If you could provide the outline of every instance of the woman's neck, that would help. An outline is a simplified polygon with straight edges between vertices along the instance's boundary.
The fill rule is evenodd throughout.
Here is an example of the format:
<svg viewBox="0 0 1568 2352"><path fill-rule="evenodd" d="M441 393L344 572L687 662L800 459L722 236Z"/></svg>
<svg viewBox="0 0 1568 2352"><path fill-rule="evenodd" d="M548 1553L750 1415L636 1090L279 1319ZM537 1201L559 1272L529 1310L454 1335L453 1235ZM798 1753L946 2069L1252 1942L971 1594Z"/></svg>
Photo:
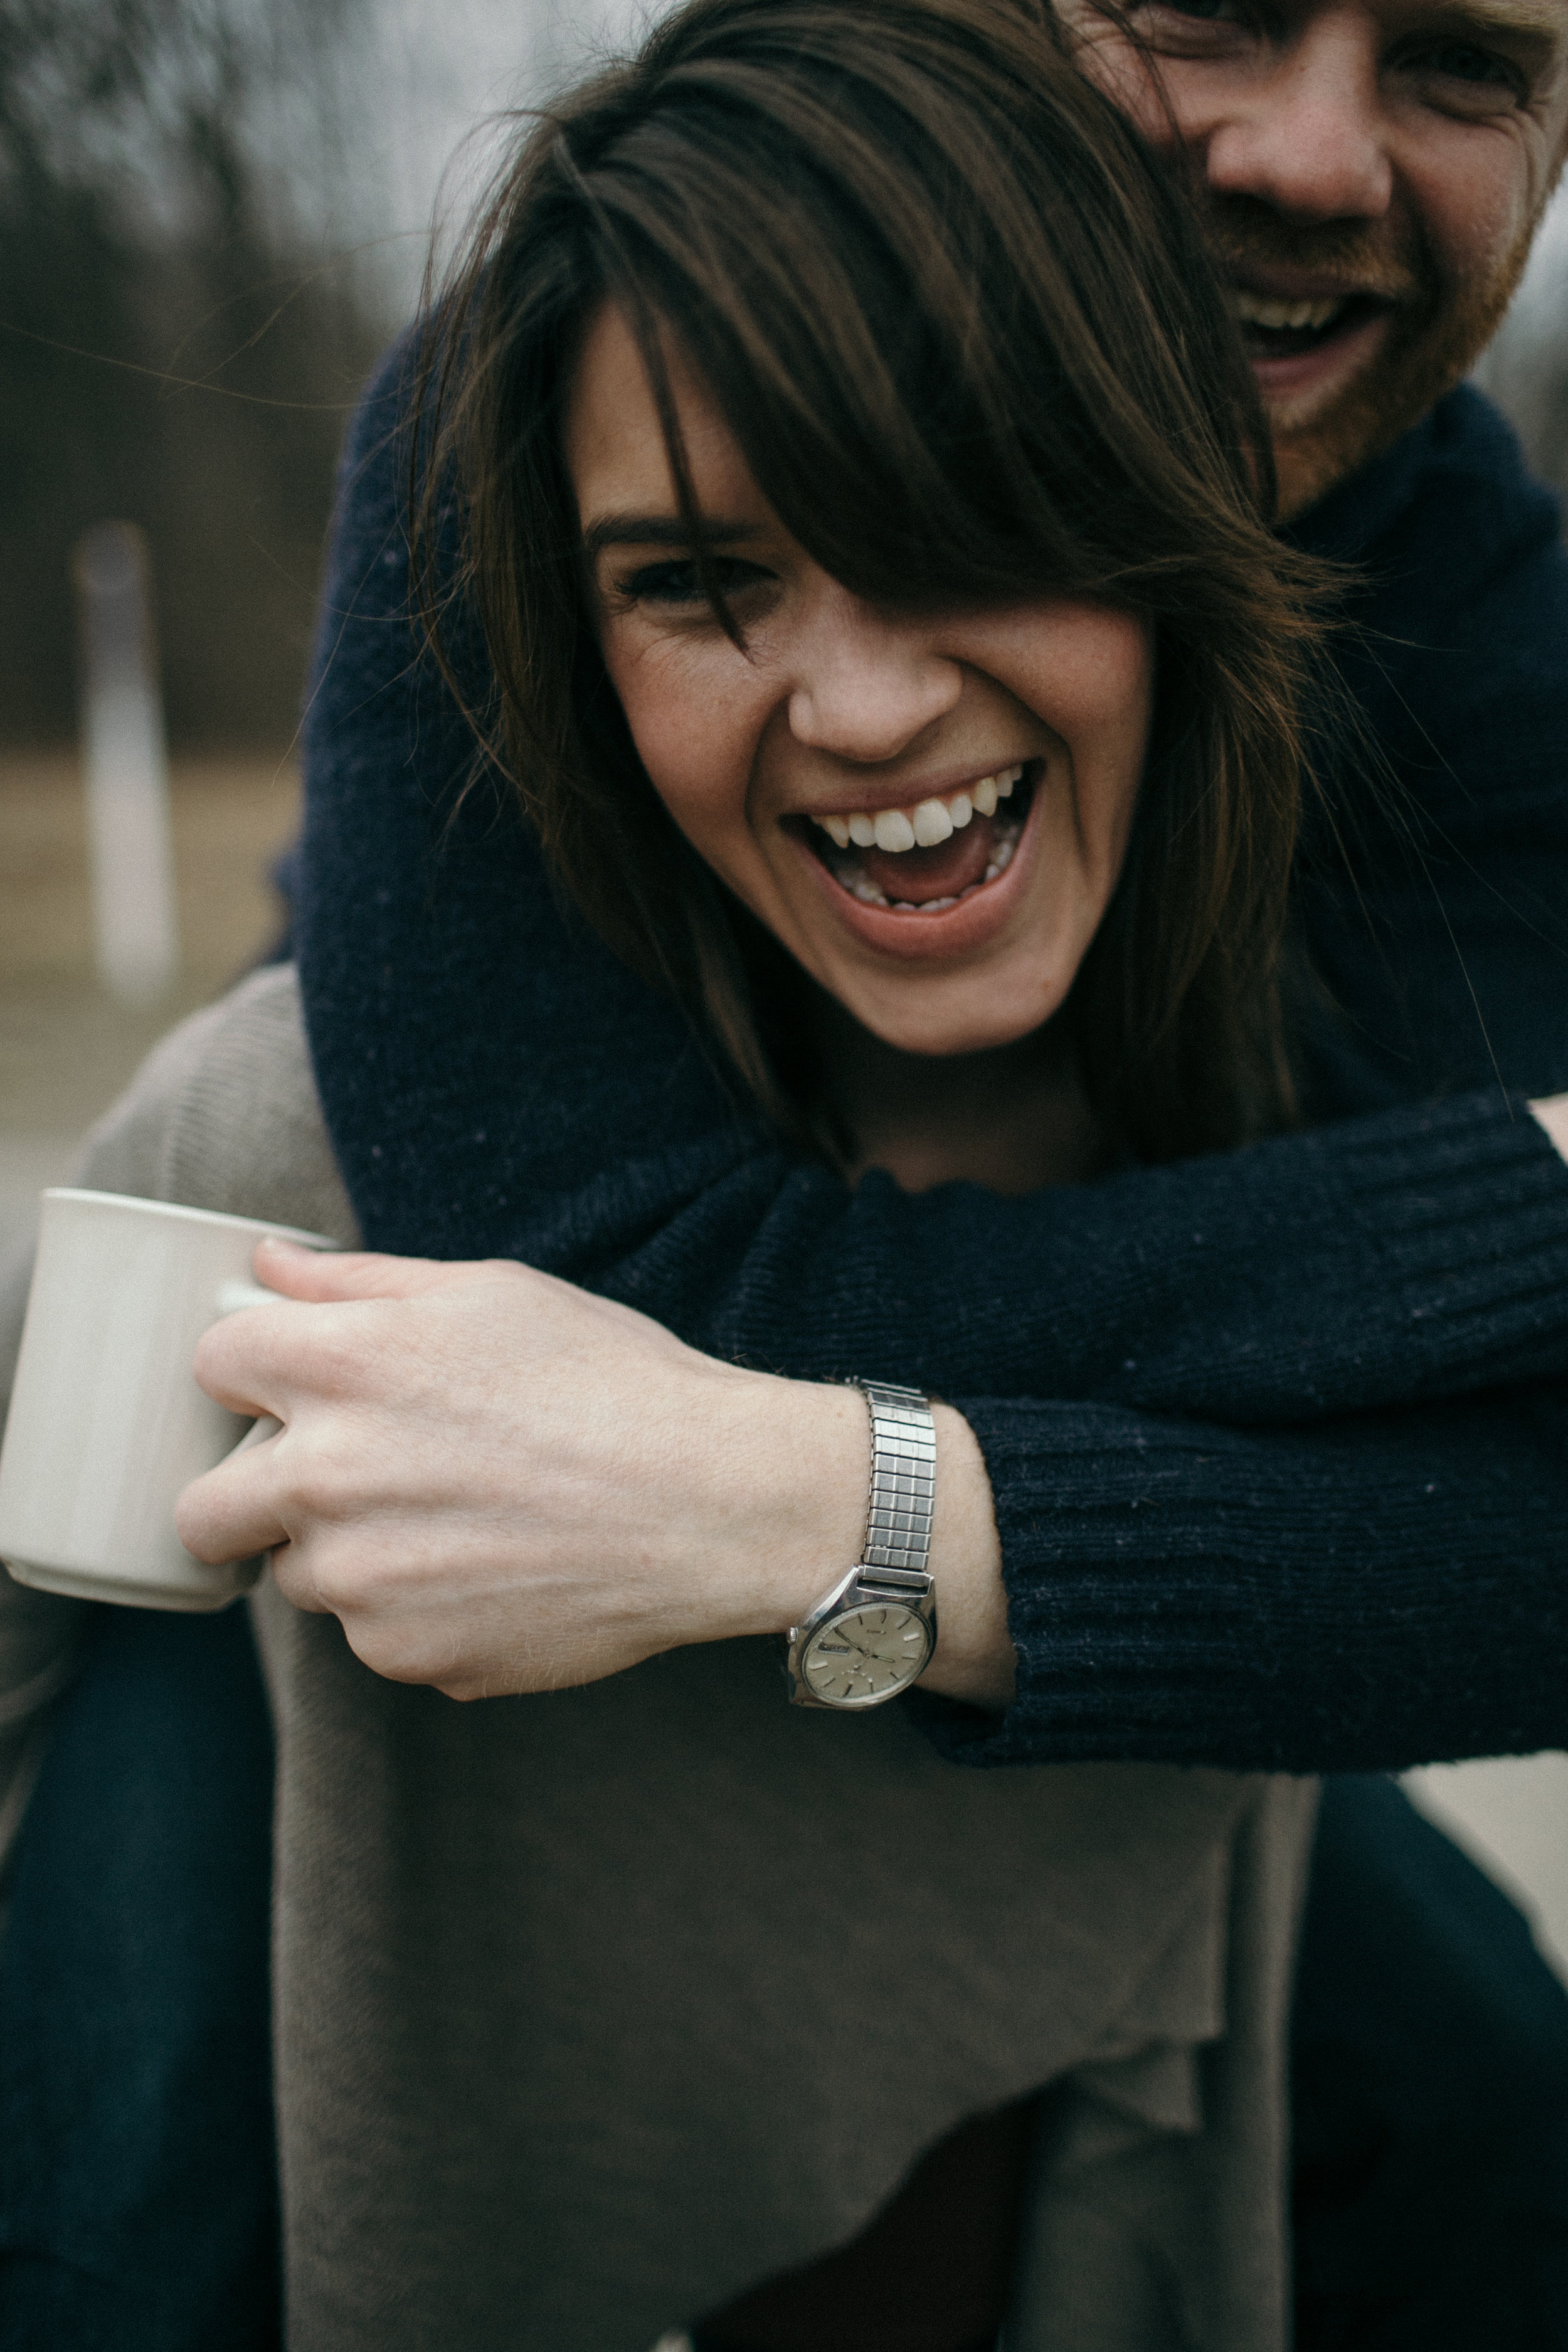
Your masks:
<svg viewBox="0 0 1568 2352"><path fill-rule="evenodd" d="M837 1132L847 1139L851 1180L873 1167L884 1169L909 1192L954 1180L971 1181L1003 1194L1023 1193L1047 1183L1086 1180L1102 1165L1104 1146L1080 1083L1069 1044L1056 1023L1011 1045L966 1055L929 1057L900 1050L873 1036L831 999L818 999L816 1022L826 1108Z"/></svg>

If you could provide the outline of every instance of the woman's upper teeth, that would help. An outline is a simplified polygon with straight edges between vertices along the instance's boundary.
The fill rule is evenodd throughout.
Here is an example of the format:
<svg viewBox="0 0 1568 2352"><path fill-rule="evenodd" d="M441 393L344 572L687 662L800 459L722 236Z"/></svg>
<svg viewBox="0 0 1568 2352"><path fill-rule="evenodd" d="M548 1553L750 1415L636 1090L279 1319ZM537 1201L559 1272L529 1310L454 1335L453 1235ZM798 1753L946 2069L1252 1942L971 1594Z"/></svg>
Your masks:
<svg viewBox="0 0 1568 2352"><path fill-rule="evenodd" d="M1260 297L1237 288L1236 291L1236 308L1242 321L1271 331L1317 331L1326 327L1344 305L1344 296L1325 299L1291 301Z"/></svg>
<svg viewBox="0 0 1568 2352"><path fill-rule="evenodd" d="M840 848L874 846L884 852L900 853L919 846L933 846L949 838L953 832L968 824L976 811L987 817L994 814L998 802L1011 795L1023 774L1023 763L993 773L946 798L930 797L912 804L869 813L815 814L813 821L825 830Z"/></svg>

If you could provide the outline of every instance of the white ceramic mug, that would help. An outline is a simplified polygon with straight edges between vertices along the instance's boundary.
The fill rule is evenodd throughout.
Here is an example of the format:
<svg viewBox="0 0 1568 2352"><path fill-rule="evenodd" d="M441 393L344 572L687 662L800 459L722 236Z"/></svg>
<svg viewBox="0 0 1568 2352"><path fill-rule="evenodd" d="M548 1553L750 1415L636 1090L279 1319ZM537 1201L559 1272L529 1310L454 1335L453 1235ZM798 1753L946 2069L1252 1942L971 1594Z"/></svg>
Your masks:
<svg viewBox="0 0 1568 2352"><path fill-rule="evenodd" d="M247 1591L262 1572L261 1558L209 1568L184 1550L174 1529L174 1504L184 1486L238 1448L277 1430L270 1418L247 1424L211 1401L197 1386L191 1365L200 1335L225 1314L278 1299L253 1281L250 1258L258 1240L270 1234L331 1250L334 1242L279 1224L136 1198L61 1188L46 1192L22 1347L0 1460L0 1558L21 1583L78 1597L182 1611L215 1611Z"/></svg>

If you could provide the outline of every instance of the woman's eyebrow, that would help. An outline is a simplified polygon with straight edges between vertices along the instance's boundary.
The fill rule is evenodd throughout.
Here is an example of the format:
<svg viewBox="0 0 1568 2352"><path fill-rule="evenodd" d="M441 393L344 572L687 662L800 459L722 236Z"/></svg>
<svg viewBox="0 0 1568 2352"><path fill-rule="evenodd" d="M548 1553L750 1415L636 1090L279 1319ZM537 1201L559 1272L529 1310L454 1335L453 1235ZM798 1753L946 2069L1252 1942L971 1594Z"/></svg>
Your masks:
<svg viewBox="0 0 1568 2352"><path fill-rule="evenodd" d="M584 530L584 551L592 559L605 546L647 545L688 549L692 545L691 535L679 516L613 514L599 519ZM727 545L759 535L761 526L753 522L704 518L701 526L704 541Z"/></svg>

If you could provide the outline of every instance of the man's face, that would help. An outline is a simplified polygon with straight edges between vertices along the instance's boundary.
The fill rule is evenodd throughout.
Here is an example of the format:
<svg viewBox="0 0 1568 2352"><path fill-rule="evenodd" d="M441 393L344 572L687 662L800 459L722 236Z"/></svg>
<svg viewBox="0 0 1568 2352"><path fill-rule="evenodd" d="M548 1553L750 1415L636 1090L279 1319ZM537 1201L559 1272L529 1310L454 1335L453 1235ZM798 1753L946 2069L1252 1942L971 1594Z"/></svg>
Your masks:
<svg viewBox="0 0 1568 2352"><path fill-rule="evenodd" d="M1513 291L1568 142L1568 0L1131 0L1119 21L1097 0L1057 0L1060 16L1085 43L1085 63L1159 145L1184 149L1233 282L1272 427L1285 516L1297 513L1405 430L1462 375L1491 335Z"/></svg>

